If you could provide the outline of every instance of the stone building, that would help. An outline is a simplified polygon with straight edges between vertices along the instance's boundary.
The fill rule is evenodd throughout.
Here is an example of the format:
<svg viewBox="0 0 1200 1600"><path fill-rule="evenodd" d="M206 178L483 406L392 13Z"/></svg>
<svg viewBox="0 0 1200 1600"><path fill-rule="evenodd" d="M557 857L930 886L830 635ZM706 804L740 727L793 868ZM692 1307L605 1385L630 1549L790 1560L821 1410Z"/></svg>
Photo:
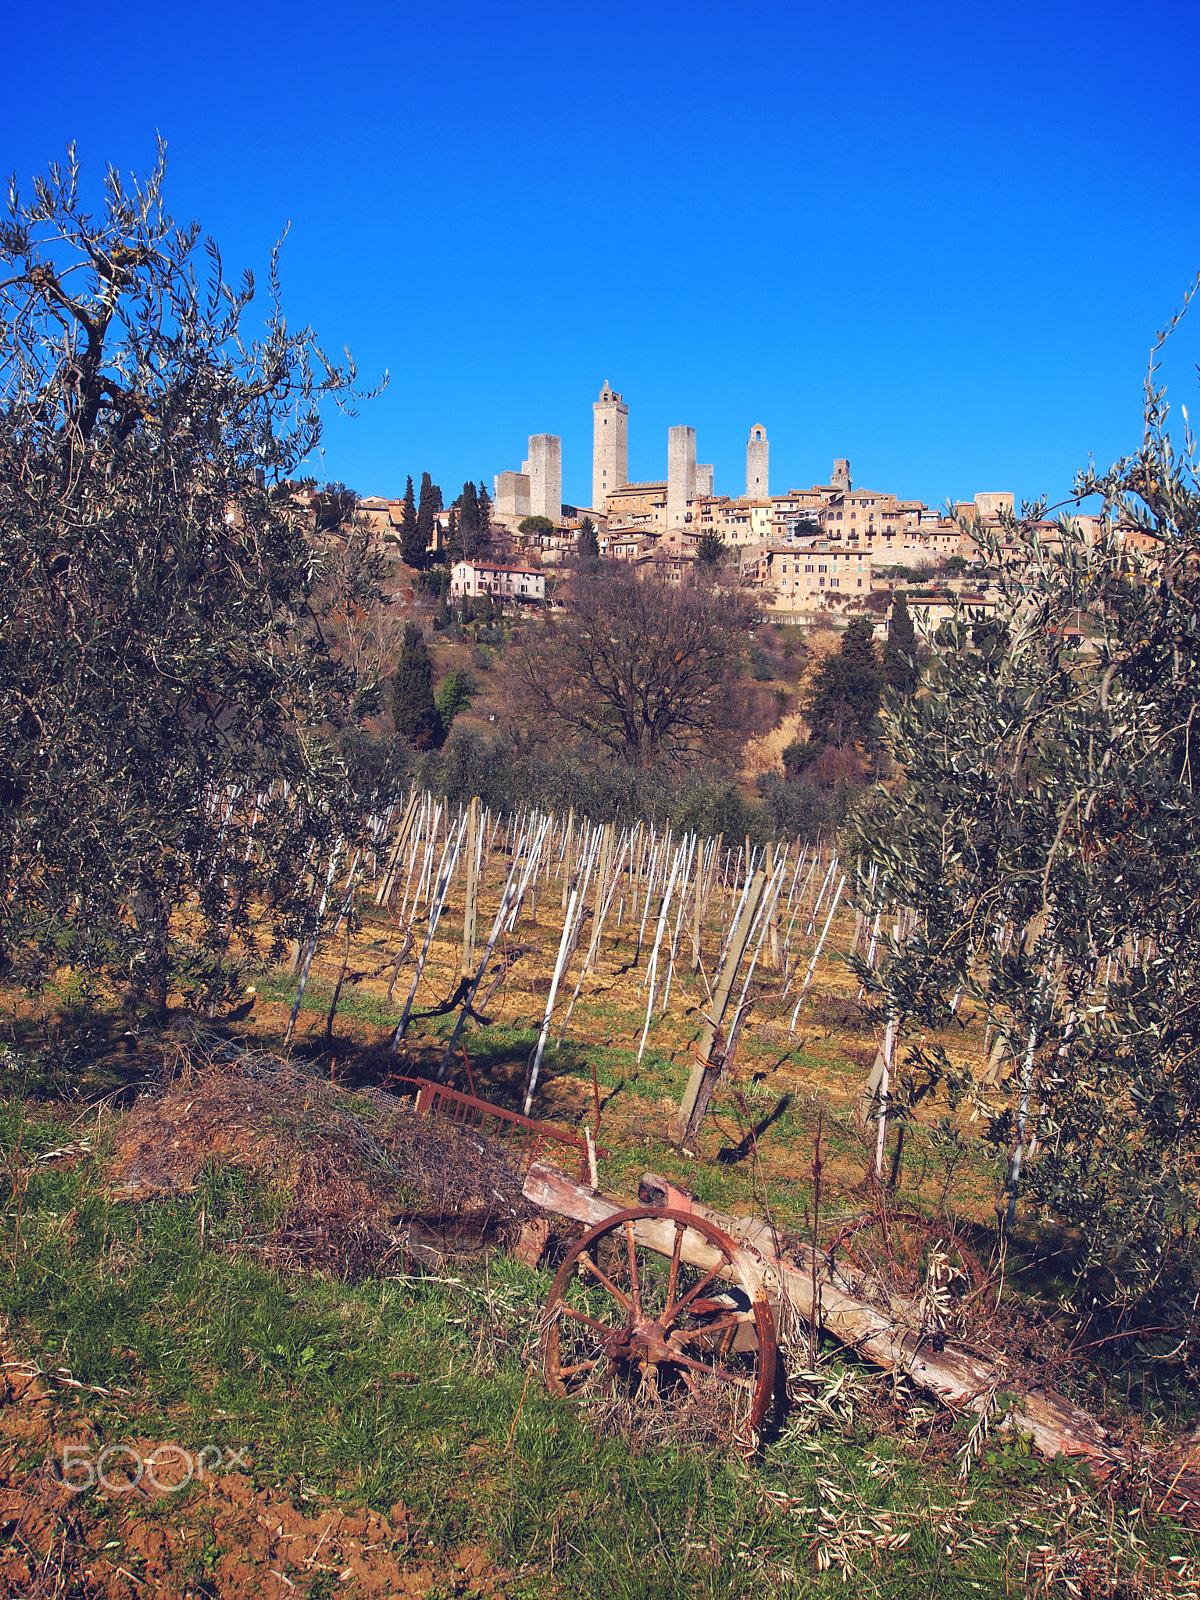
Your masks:
<svg viewBox="0 0 1200 1600"><path fill-rule="evenodd" d="M783 545L765 544L743 553L741 564L742 577L772 594L776 609L806 611L863 598L870 593L872 581L872 559L867 549L851 550L840 546L835 539L808 537Z"/></svg>
<svg viewBox="0 0 1200 1600"><path fill-rule="evenodd" d="M746 449L746 483L745 496L747 500L763 500L769 498L769 444L765 428L757 423L750 431Z"/></svg>
<svg viewBox="0 0 1200 1600"><path fill-rule="evenodd" d="M645 529L660 533L665 530L668 486L666 479L625 484L620 490L610 492L606 502L609 529Z"/></svg>
<svg viewBox="0 0 1200 1600"><path fill-rule="evenodd" d="M676 529L684 526L690 515L689 506L696 498L696 429L690 426L680 425L668 428L667 529Z"/></svg>
<svg viewBox="0 0 1200 1600"><path fill-rule="evenodd" d="M562 515L562 460L560 436L542 434L529 437L529 459L522 464L522 473L528 475L530 488L530 515L543 516L557 524Z"/></svg>
<svg viewBox="0 0 1200 1600"><path fill-rule="evenodd" d="M493 476L493 512L495 520L514 532L520 521L532 515L545 516L557 526L563 517L561 436L542 434L528 437L529 456L522 464L520 472L504 471Z"/></svg>
<svg viewBox="0 0 1200 1600"><path fill-rule="evenodd" d="M628 451L628 407L623 401L621 394L613 392L606 378L599 399L593 403L593 476L592 507L603 512L608 494L623 487L627 481Z"/></svg>
<svg viewBox="0 0 1200 1600"><path fill-rule="evenodd" d="M505 471L495 476L493 502L495 515L501 519L524 519L530 515L530 504L531 488L529 475L523 472Z"/></svg>

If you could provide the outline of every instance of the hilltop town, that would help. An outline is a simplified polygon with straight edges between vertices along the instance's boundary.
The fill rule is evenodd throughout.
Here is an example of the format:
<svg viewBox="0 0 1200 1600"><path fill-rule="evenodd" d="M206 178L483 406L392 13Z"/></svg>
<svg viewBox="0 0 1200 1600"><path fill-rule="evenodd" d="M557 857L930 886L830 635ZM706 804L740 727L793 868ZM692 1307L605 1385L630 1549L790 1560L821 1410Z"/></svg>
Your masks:
<svg viewBox="0 0 1200 1600"><path fill-rule="evenodd" d="M488 520L473 557L454 563L451 593L470 596L488 589L531 602L546 598L545 572L573 559L583 527L595 535L599 555L678 582L698 559L706 541L717 540L745 586L758 589L767 614L791 621L840 620L866 604L874 588L891 586L898 574L940 574L957 579L985 567L979 543L985 529L995 534L1015 505L1012 491L987 490L940 510L894 492L853 483L849 458L837 458L827 482L773 493L770 484L770 441L763 423L748 430L744 492L717 494L713 465L696 461L696 429L683 425L668 429L666 477L649 481L628 480L629 404L605 381L593 406L592 505L570 505L562 499L562 439L554 434L531 435L520 469L495 472ZM380 534L400 529L404 501L368 495L357 508ZM441 562L453 526L451 510L438 509L426 559ZM944 608L935 603L930 619L936 627Z"/></svg>

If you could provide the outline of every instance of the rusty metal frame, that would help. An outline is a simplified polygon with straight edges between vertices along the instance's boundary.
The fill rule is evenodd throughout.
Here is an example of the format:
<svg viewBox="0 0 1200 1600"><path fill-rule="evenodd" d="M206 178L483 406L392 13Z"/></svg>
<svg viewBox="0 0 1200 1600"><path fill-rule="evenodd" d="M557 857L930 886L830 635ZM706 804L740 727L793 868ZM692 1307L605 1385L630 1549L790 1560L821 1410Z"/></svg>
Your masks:
<svg viewBox="0 0 1200 1600"><path fill-rule="evenodd" d="M447 1116L455 1125L476 1130L487 1136L515 1146L518 1168L526 1171L531 1163L548 1153L548 1146L563 1145L579 1154L579 1180L586 1183L589 1178L588 1152L585 1139L570 1129L531 1118L427 1079L405 1077L391 1080L412 1085L416 1090L415 1112L423 1116ZM597 1146L596 1154L607 1159L609 1150Z"/></svg>

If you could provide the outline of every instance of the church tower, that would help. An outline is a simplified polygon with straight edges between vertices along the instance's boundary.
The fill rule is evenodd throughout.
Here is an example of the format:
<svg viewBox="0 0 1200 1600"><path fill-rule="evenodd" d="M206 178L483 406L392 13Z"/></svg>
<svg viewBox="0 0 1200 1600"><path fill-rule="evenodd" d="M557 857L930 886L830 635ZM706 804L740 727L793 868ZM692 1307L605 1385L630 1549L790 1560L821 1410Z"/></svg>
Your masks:
<svg viewBox="0 0 1200 1600"><path fill-rule="evenodd" d="M621 394L613 392L606 378L598 400L593 404L594 422L592 510L603 513L606 508L606 496L611 491L624 486L627 481L628 433L628 406L623 402Z"/></svg>
<svg viewBox="0 0 1200 1600"><path fill-rule="evenodd" d="M765 499L769 497L769 444L765 428L760 424L751 428L746 449L746 498L751 499Z"/></svg>

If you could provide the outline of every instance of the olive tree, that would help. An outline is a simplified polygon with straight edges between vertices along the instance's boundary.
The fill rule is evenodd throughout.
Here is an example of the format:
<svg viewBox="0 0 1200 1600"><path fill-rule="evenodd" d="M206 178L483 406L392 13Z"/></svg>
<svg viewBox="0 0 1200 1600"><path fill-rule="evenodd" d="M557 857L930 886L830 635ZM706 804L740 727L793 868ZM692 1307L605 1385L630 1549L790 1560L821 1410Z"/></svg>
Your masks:
<svg viewBox="0 0 1200 1600"><path fill-rule="evenodd" d="M65 961L120 972L160 1009L172 983L171 915L187 898L211 937L245 923L251 891L284 908L308 847L296 817L329 831L340 772L321 730L351 722L365 692L330 647L325 621L344 602L288 483L320 438L320 402L351 397L354 368L327 361L310 330L289 328L280 309L277 247L258 329L249 324L256 286L250 274L229 285L215 244L165 212L162 147L150 176L127 183L110 167L97 211L84 204L75 152L36 181L27 201L12 181L0 239L0 948L31 977ZM359 570L353 580L364 595L372 581Z"/></svg>
<svg viewBox="0 0 1200 1600"><path fill-rule="evenodd" d="M1143 446L1106 473L1083 473L1074 494L1103 497L1102 529L1094 538L1069 514L1048 530L1039 505L1001 532L976 525L972 531L999 572L998 623L983 650L972 646L974 616L961 605L923 694L892 698L885 717L887 743L904 782L850 827L857 856L859 904L872 910L898 905L917 913L911 932L895 938L879 971L860 970L907 1045L886 1111L902 1116L939 1089L971 1106L1001 1164L1001 1228L1012 1228L1021 1201L1032 1217L1076 1229L1090 1300L1113 1305L1166 1297L1177 1324L1195 1330L1196 1251L1200 1206L1200 833L1200 490L1193 439L1175 451L1151 365ZM994 1048L965 1062L937 1041L965 995L990 1026Z"/></svg>

